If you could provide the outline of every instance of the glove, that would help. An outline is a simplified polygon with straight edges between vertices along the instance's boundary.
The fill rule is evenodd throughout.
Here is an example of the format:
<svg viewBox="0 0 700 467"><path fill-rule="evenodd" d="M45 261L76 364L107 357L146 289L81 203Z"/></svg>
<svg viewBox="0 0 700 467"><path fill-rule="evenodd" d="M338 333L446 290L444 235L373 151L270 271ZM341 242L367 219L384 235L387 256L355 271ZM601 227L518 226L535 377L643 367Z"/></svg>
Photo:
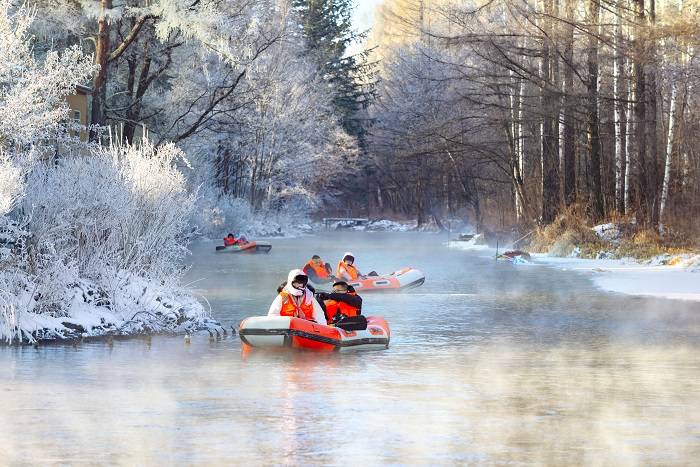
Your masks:
<svg viewBox="0 0 700 467"><path fill-rule="evenodd" d="M324 292L320 292L322 293L317 293L316 296L318 300L323 300L321 301L329 300L329 294Z"/></svg>

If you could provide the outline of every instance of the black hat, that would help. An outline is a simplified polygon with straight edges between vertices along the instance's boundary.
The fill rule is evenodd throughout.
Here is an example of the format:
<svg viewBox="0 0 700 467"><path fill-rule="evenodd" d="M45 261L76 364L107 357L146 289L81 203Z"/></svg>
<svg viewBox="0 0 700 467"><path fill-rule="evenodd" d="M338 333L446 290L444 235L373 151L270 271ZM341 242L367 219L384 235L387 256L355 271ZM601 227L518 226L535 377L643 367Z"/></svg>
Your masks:
<svg viewBox="0 0 700 467"><path fill-rule="evenodd" d="M296 275L293 279L292 283L293 282L298 282L306 284L308 283L308 276L306 275Z"/></svg>

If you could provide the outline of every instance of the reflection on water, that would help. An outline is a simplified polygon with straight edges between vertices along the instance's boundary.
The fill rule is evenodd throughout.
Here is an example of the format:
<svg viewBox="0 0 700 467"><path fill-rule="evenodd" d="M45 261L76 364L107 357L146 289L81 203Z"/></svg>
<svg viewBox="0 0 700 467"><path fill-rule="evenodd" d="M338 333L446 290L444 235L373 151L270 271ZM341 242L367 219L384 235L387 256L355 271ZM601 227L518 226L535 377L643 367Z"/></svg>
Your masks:
<svg viewBox="0 0 700 467"><path fill-rule="evenodd" d="M103 464L118 465L186 465L210 463L266 465L487 465L511 463L529 465L690 465L700 458L700 314L696 303L650 300L601 294L582 276L535 266L518 266L488 259L493 252L474 253L450 251L435 234L354 234L341 239L329 236L274 241L269 255L214 255L214 243L195 244L188 279L210 303L213 316L228 328L249 315L265 313L286 273L317 253L333 265L346 250L354 251L360 269L385 272L409 265L425 271L427 283L412 292L396 295L364 295L365 313L384 316L391 326L392 340L389 350L327 355L308 353L256 352L242 355L239 337L210 342L206 331L193 334L190 346L181 337L155 336L150 347L142 340L117 341L112 349L103 343L62 346L0 348L0 453L9 465Z"/></svg>

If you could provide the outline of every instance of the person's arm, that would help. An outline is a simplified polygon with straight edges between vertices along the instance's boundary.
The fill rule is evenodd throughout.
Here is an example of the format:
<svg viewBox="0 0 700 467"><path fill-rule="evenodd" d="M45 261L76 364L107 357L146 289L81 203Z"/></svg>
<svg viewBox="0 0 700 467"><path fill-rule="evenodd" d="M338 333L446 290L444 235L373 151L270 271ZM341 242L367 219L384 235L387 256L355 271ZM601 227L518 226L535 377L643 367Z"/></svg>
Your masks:
<svg viewBox="0 0 700 467"><path fill-rule="evenodd" d="M282 300L281 295L277 295L277 296L270 306L268 313L269 316L280 316L280 314L282 307Z"/></svg>
<svg viewBox="0 0 700 467"><path fill-rule="evenodd" d="M311 298L313 306L313 314L312 319L320 324L327 325L327 321L325 315L325 313L316 299L312 294Z"/></svg>
<svg viewBox="0 0 700 467"><path fill-rule="evenodd" d="M355 308L361 309L362 305L362 298L358 295L352 295L345 293L329 293L329 299L345 303Z"/></svg>
<svg viewBox="0 0 700 467"><path fill-rule="evenodd" d="M339 278L344 281L349 282L353 281L353 279L348 272L346 268L341 268L339 271Z"/></svg>

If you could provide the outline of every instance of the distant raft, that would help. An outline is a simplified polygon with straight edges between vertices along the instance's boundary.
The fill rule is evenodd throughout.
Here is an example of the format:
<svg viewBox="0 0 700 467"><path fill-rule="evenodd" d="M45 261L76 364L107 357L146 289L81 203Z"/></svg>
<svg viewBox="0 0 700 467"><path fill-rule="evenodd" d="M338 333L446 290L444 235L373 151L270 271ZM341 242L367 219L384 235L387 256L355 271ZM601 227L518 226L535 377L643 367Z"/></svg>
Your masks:
<svg viewBox="0 0 700 467"><path fill-rule="evenodd" d="M365 278L350 282L349 285L353 286L356 292L360 293L371 292L401 292L421 286L425 281L425 276L420 270L413 268L406 268L377 276L365 276Z"/></svg>
<svg viewBox="0 0 700 467"><path fill-rule="evenodd" d="M531 256L527 251L521 250L508 250L500 254L496 254L493 259L505 259L509 261L518 262L524 260L531 261Z"/></svg>
<svg viewBox="0 0 700 467"><path fill-rule="evenodd" d="M390 341L390 332L388 324L383 318L372 316L366 317L366 325L362 325L359 329L355 326L348 326L349 329L323 325L303 319L285 316L256 316L247 318L240 324L239 333L245 351L256 349L292 349L325 352L336 352L352 350L370 350L387 349Z"/></svg>
<svg viewBox="0 0 700 467"><path fill-rule="evenodd" d="M216 246L216 252L244 252L248 253L257 252L264 252L266 253L270 251L272 247L271 243L266 241L255 241L240 245L236 245L226 246L220 245Z"/></svg>

